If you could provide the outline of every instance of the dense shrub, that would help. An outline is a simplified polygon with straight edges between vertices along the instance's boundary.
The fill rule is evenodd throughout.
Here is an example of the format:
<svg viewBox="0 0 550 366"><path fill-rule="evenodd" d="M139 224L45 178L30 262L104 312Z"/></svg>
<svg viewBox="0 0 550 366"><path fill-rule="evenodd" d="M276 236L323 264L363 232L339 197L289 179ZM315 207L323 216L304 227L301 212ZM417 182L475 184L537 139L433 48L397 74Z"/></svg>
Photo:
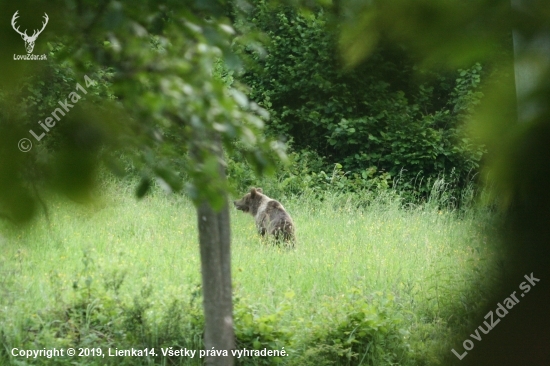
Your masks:
<svg viewBox="0 0 550 366"><path fill-rule="evenodd" d="M240 350L260 350L264 349L271 350L284 350L286 354L293 354L294 335L291 329L282 325L282 318L290 309L291 305L287 302L283 302L275 313L271 314L262 315L250 304L250 300L244 301L237 297L235 303L234 313L236 344L236 348ZM262 365L285 364L284 357L277 357L260 356L256 357L236 358L237 365Z"/></svg>
<svg viewBox="0 0 550 366"><path fill-rule="evenodd" d="M348 294L344 308L339 310L331 309L332 314L344 314L335 318L334 323L325 323L318 325L311 325L311 336L302 344L304 348L297 359L296 365L384 365L399 364L402 360L407 358L410 346L408 340L409 332L404 326L403 317L396 311L393 294L377 293L367 296L357 289L352 289ZM323 304L330 309L330 304Z"/></svg>
<svg viewBox="0 0 550 366"><path fill-rule="evenodd" d="M249 48L241 51L257 61L257 67L248 69L241 79L250 87L250 97L272 113L267 132L281 139L291 139L297 151L310 150L325 158L328 164L340 163L345 171L362 174L369 168L388 173L392 177L402 174L403 189L419 189L426 194L431 186L426 182L416 187L408 183L418 176L435 179L441 174L453 171L459 182L465 182L476 172L485 149L465 135L462 126L462 120L481 99L480 85L484 70L480 64L455 72L435 72L420 69L404 48L387 42L376 50L369 59L353 70L343 70L338 59L337 42L337 31L329 26L329 18L323 10L307 14L299 14L288 7L269 8L260 0L248 27L263 32L270 38L265 47L265 57Z"/></svg>
<svg viewBox="0 0 550 366"><path fill-rule="evenodd" d="M274 177L258 177L237 148L227 159L227 173L234 192L238 196L247 191L253 186L262 187L269 196L284 201L296 198L307 199L312 202L322 202L329 197L332 202L339 201L346 205L350 199L355 207L365 207L375 203L383 203L390 206L397 203L402 206L422 204L427 204L438 208L457 209L470 209L476 196L483 191L483 187L477 187L473 179L461 183L456 169L452 169L448 174L440 174L434 177L417 176L414 180L402 170L394 177L388 172L372 167L359 171L344 170L343 163L328 164L325 158L310 150L293 151L288 153L288 163L279 163L276 167Z"/></svg>

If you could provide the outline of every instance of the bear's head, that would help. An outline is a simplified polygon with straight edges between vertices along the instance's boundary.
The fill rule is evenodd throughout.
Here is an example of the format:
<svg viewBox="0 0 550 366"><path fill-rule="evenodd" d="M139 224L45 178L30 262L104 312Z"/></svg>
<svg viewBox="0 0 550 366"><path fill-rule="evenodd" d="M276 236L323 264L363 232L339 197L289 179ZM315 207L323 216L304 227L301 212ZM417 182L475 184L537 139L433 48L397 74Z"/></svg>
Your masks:
<svg viewBox="0 0 550 366"><path fill-rule="evenodd" d="M262 193L263 192L261 188L251 188L250 192L245 195L239 200L234 201L234 204L237 210L240 210L246 213L250 213L255 216L258 208L259 207L264 196Z"/></svg>

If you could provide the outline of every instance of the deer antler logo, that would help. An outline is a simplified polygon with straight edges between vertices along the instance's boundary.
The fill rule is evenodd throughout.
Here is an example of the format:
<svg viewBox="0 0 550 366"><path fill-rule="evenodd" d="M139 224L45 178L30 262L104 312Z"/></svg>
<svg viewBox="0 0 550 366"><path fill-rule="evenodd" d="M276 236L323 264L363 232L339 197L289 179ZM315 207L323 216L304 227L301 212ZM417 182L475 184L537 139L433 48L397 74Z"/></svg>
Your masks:
<svg viewBox="0 0 550 366"><path fill-rule="evenodd" d="M15 31L20 34L23 39L25 43L25 47L28 54L32 53L36 40L38 36L43 31L47 24L49 19L46 12L44 16L45 20L41 30L34 30L33 34L29 37L26 33L27 29L23 32L19 31L19 27L16 28L16 20L19 16L18 15L18 11L12 16L11 25Z"/></svg>

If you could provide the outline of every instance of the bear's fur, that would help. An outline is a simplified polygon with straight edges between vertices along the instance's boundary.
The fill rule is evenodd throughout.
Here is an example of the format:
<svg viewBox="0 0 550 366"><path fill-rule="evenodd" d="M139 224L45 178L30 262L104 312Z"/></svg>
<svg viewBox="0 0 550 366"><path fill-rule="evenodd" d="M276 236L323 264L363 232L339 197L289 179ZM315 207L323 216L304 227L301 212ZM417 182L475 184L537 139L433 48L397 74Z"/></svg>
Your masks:
<svg viewBox="0 0 550 366"><path fill-rule="evenodd" d="M240 199L234 202L236 209L250 214L254 217L258 231L262 236L271 235L278 241L282 240L288 242L293 246L295 242L295 237L294 224L290 216L279 202L270 198L263 194L262 188L251 188L250 192Z"/></svg>

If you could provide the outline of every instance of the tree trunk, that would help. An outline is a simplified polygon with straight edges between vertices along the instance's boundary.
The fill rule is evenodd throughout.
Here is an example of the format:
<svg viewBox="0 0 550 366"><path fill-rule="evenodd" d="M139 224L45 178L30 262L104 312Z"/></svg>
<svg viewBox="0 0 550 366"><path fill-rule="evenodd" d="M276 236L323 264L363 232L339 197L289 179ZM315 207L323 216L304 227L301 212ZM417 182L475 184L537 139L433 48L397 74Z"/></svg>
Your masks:
<svg viewBox="0 0 550 366"><path fill-rule="evenodd" d="M209 354L212 350L221 351L226 350L229 356L225 357L217 356L207 356L206 365L233 365L233 358L230 351L235 348L232 309L232 291L230 261L230 243L229 212L227 202L220 212L215 212L208 203L203 203L197 208L201 261L205 323L205 330L204 341L205 349Z"/></svg>
<svg viewBox="0 0 550 366"><path fill-rule="evenodd" d="M203 302L205 320L204 343L206 354L205 360L207 365L233 366L233 360L231 350L235 349L233 318L231 268L230 245L230 221L229 208L225 189L214 189L212 194L220 195L224 203L223 207L217 212L204 197L197 205L197 213L201 262ZM211 134L207 136L196 136L197 140L202 142L202 147L210 150L209 154L215 155L219 158L218 167L219 175L217 179L226 181L226 173L221 161L223 157L223 150L221 140L216 134ZM198 163L205 156L200 153L197 146L191 151ZM227 356L223 356L224 351Z"/></svg>

